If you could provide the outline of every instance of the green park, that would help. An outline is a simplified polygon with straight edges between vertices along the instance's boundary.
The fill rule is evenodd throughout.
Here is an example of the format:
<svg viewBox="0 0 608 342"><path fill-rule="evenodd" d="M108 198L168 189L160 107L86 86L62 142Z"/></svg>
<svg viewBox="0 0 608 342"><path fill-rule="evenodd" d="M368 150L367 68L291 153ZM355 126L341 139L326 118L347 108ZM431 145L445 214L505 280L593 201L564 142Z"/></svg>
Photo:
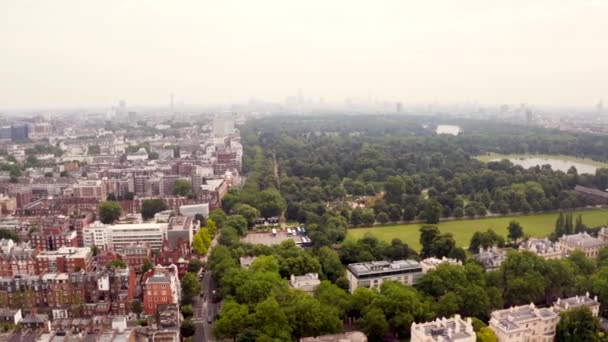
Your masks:
<svg viewBox="0 0 608 342"><path fill-rule="evenodd" d="M441 222L437 224L442 233L452 233L458 246L467 247L473 233L481 230L492 229L502 236L507 237L507 227L510 221L514 220L519 222L524 229L524 234L533 237L545 237L554 231L555 223L559 214L558 212L550 213L511 216L491 217L475 219L467 219ZM361 238L367 233L371 233L379 239L388 242L397 237L416 250L420 250L419 235L419 228L427 224L421 223L379 226L349 229L347 238ZM608 209L587 209L571 211L576 215L581 214L585 225L589 227L595 227L608 224Z"/></svg>

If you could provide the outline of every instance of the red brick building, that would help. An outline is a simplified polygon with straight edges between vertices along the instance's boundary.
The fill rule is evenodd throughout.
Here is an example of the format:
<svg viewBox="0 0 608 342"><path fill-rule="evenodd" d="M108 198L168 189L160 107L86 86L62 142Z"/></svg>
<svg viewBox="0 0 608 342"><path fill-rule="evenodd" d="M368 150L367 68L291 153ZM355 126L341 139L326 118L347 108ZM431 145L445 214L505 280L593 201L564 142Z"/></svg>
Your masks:
<svg viewBox="0 0 608 342"><path fill-rule="evenodd" d="M62 247L54 251L44 251L39 253L36 257L37 269L40 274L49 273L53 273L76 272L81 270L88 271L91 269L92 255L91 249L87 247Z"/></svg>
<svg viewBox="0 0 608 342"><path fill-rule="evenodd" d="M36 256L39 252L39 250L33 248L28 244L24 243L18 244L14 244L12 240L3 240L0 240L0 242L2 249L2 253L0 253L0 276L3 277L22 276L39 274L36 260Z"/></svg>
<svg viewBox="0 0 608 342"><path fill-rule="evenodd" d="M121 248L120 253L122 260L132 269L138 273L141 269L141 268L146 260L152 263L152 255L150 246L147 244L133 244Z"/></svg>
<svg viewBox="0 0 608 342"><path fill-rule="evenodd" d="M67 229L63 227L57 227L55 228L50 228L44 229L40 232L35 232L30 235L30 243L34 248L38 248L42 251L54 251L61 247L79 247L77 236L77 232L74 230Z"/></svg>
<svg viewBox="0 0 608 342"><path fill-rule="evenodd" d="M136 282L136 274L128 268L108 271L104 269L96 272L50 273L38 276L0 277L0 307L21 308L43 307L58 308L69 308L71 317L75 317L112 314L117 315L127 315L130 310L130 304L135 296Z"/></svg>
<svg viewBox="0 0 608 342"><path fill-rule="evenodd" d="M161 248L157 256L156 261L157 265L167 266L174 265L178 268L178 275L180 279L187 273L188 269L188 265L191 255L191 250L190 243L183 239L179 239L175 245L176 246L172 246L168 240L164 240Z"/></svg>
<svg viewBox="0 0 608 342"><path fill-rule="evenodd" d="M228 186L227 182L223 179L209 179L204 182L201 186L201 190L198 196L199 203L208 203L210 211L221 208L221 202L223 198L228 191Z"/></svg>
<svg viewBox="0 0 608 342"><path fill-rule="evenodd" d="M143 295L144 312L149 315L157 313L158 306L164 304L175 304L179 303L181 291L178 276L178 271L176 265L172 265L167 267L158 266L144 275L144 297Z"/></svg>

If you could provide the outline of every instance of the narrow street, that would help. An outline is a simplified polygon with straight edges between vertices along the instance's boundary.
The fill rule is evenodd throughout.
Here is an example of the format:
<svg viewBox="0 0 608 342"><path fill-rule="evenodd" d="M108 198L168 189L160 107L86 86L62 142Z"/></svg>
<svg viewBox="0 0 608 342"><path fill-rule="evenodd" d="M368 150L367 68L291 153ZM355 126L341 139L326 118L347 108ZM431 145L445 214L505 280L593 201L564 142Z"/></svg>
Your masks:
<svg viewBox="0 0 608 342"><path fill-rule="evenodd" d="M213 303L213 291L216 290L216 286L213 281L211 271L205 271L201 281L201 285L204 294L203 297L198 297L194 305L195 311L193 322L195 323L196 331L193 340L197 342L210 342L214 341L212 331L213 325L208 322L210 316L211 314L214 319L217 314L219 307L217 303ZM212 240L209 253L217 244L218 235ZM207 256L202 261L207 262Z"/></svg>

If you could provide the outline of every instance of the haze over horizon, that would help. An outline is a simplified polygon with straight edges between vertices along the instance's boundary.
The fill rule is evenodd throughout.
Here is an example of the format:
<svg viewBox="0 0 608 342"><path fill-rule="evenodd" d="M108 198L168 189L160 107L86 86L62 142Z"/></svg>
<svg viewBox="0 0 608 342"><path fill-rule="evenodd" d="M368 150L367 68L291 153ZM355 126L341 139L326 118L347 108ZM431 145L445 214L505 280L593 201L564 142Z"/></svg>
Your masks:
<svg viewBox="0 0 608 342"><path fill-rule="evenodd" d="M602 99L608 100L608 46L604 37L608 30L608 0L561 1L490 0L438 1L324 1L314 0L295 2L272 0L248 1L141 1L119 0L88 2L72 0L51 1L5 1L0 3L0 37L3 47L0 57L0 109L44 107L108 106L122 99L142 105L168 103L170 93L176 94L176 101L191 103L243 101L252 98L282 100L302 89L307 97L337 102L347 97L367 98L370 94L378 98L409 103L441 102L526 103L557 106L566 105L592 106Z"/></svg>

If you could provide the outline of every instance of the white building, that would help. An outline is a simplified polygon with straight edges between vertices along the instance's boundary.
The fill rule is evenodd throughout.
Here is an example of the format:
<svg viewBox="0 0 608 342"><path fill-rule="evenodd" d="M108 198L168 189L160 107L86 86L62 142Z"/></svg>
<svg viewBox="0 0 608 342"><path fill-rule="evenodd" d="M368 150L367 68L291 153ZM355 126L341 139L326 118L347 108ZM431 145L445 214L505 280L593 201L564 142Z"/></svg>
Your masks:
<svg viewBox="0 0 608 342"><path fill-rule="evenodd" d="M449 264L457 266L462 266L462 262L459 260L454 259L450 258L446 258L445 256L440 259L433 257L425 259L420 262L420 264L422 268L422 272L425 274L429 271L434 269L441 264Z"/></svg>
<svg viewBox="0 0 608 342"><path fill-rule="evenodd" d="M495 246L486 249L480 248L480 252L474 255L473 259L480 263L486 271L493 271L498 269L502 263L507 257L506 251Z"/></svg>
<svg viewBox="0 0 608 342"><path fill-rule="evenodd" d="M207 203L201 203L199 204L183 205L179 207L179 211L181 215L187 216L192 218L197 214L199 214L206 218L208 218L209 214L209 204Z"/></svg>
<svg viewBox="0 0 608 342"><path fill-rule="evenodd" d="M608 227L603 227L599 230L598 235L598 239L602 240L603 241L608 241Z"/></svg>
<svg viewBox="0 0 608 342"><path fill-rule="evenodd" d="M347 266L346 275L349 282L349 290L352 294L358 287L374 288L378 289L384 281L397 281L403 284L410 285L416 284L417 280L423 276L422 268L419 262L414 260L400 260L391 262L387 261L379 261L359 263L350 264Z"/></svg>
<svg viewBox="0 0 608 342"><path fill-rule="evenodd" d="M519 251L528 251L537 255L545 259L561 259L563 256L563 254L559 247L559 244L553 242L547 239L531 238L521 243L519 247Z"/></svg>
<svg viewBox="0 0 608 342"><path fill-rule="evenodd" d="M307 273L307 274L296 276L292 274L290 278L290 287L304 291L310 293L314 292L315 289L320 283L319 277L317 273Z"/></svg>
<svg viewBox="0 0 608 342"><path fill-rule="evenodd" d="M473 328L471 318L463 320L460 315L455 315L454 317L448 319L444 318L440 319L438 318L434 321L423 323L412 323L411 328L411 342L476 342L476 335Z"/></svg>
<svg viewBox="0 0 608 342"><path fill-rule="evenodd" d="M161 247L164 239L167 238L168 223L144 223L124 224L106 225L98 221L83 229L83 239L85 247L98 246L104 246L112 251L133 244L148 243L152 249L157 250Z"/></svg>
<svg viewBox="0 0 608 342"><path fill-rule="evenodd" d="M580 250L584 253L587 258L591 258L593 259L597 257L600 249L608 244L608 242L591 236L585 232L576 234L562 236L558 241L560 250L564 255L568 256L572 254L575 250Z"/></svg>
<svg viewBox="0 0 608 342"><path fill-rule="evenodd" d="M128 154L127 156L127 160L130 161L136 161L147 160L148 158L148 152L142 147L136 152L132 154Z"/></svg>
<svg viewBox="0 0 608 342"><path fill-rule="evenodd" d="M1 239L0 240L0 253L4 253L9 254L15 245L14 241L11 239L7 239L3 238Z"/></svg>
<svg viewBox="0 0 608 342"><path fill-rule="evenodd" d="M567 298L562 299L558 298L556 302L554 302L553 308L558 313L574 308L586 306L590 309L594 317L598 317L600 306L597 295L591 298L588 291L584 296L578 296Z"/></svg>
<svg viewBox="0 0 608 342"><path fill-rule="evenodd" d="M553 342L555 337L556 327L559 321L559 315L550 308L536 308L532 303L530 304L492 312L489 324L490 329L494 331L499 342L526 342L530 341L541 342Z"/></svg>
<svg viewBox="0 0 608 342"><path fill-rule="evenodd" d="M85 198L94 198L104 202L107 198L108 192L108 186L104 181L100 180L79 180L77 184L72 185L71 190L74 197ZM68 189L63 193L66 193L70 190Z"/></svg>
<svg viewBox="0 0 608 342"><path fill-rule="evenodd" d="M17 325L22 319L23 318L21 309L0 308L0 322L4 323L4 322Z"/></svg>
<svg viewBox="0 0 608 342"><path fill-rule="evenodd" d="M324 335L312 337L305 337L300 339L299 342L368 342L367 336L363 333L359 331L350 331L345 333L329 335Z"/></svg>

